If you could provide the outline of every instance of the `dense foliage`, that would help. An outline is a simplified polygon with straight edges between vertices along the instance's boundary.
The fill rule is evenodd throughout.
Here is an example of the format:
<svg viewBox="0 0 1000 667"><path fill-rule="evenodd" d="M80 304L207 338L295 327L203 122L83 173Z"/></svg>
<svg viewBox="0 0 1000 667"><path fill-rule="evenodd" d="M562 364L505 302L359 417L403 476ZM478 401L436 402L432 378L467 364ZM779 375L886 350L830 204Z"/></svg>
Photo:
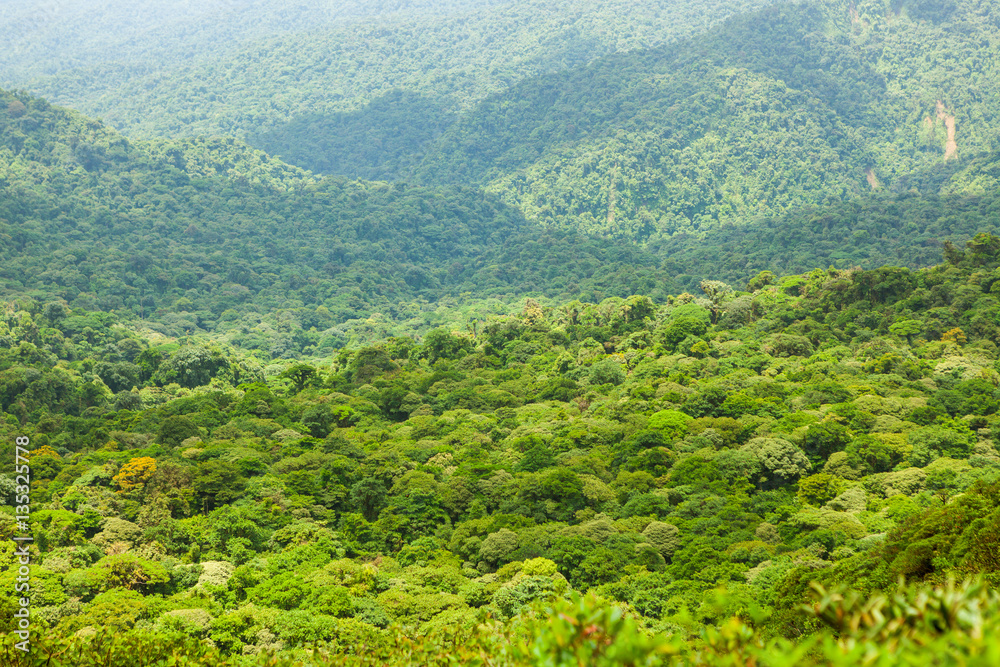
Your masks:
<svg viewBox="0 0 1000 667"><path fill-rule="evenodd" d="M274 19L273 34L255 34L241 15L227 24L237 35L197 34L191 54L144 54L131 31L121 33L128 45L105 44L106 51L80 55L80 66L50 65L61 72L44 79L10 74L4 82L31 88L143 135L233 134L293 163L323 173L373 179L484 187L535 223L633 240L661 240L680 233L701 233L756 217L788 215L803 206L828 206L881 189L902 187L910 176L993 150L998 102L996 45L999 23L993 3L964 0L935 5L922 0L819 0L805 3L592 3L585 8L547 3L454 3L433 14L420 4L393 14L380 6L345 6L342 16L323 6L292 14L315 28L306 34L295 21ZM38 46L7 51L10 72L26 66L31 53L68 26L55 21L37 26ZM183 13L161 30L190 33ZM981 194L985 183L970 181L953 195ZM114 63L115 54L134 54L144 65ZM696 34L731 12L736 14L706 34ZM68 22L86 33L86 21ZM260 1L257 13L273 10Z"/></svg>
<svg viewBox="0 0 1000 667"><path fill-rule="evenodd" d="M992 3L963 0L932 9L935 3L901 0L825 0L782 4L732 18L721 27L688 42L604 58L588 66L525 81L508 94L493 96L456 121L429 150L413 176L425 182L479 183L521 209L529 220L638 240L709 230L724 222L739 223L752 216L783 214L805 205L828 204L893 185L911 172L962 157L970 158L990 149L998 128L998 51L992 45L998 41L998 8Z"/></svg>
<svg viewBox="0 0 1000 667"><path fill-rule="evenodd" d="M316 648L304 652L304 658L275 657L268 653L241 662L271 667L299 667L321 665L407 667L411 665L458 665L518 667L543 664L555 667L664 665L721 667L732 665L853 667L858 664L910 667L927 664L928 656L941 666L988 667L1000 659L1000 647L994 642L1000 599L977 583L949 584L933 589L909 588L866 600L816 587L815 602L803 610L824 625L809 641L797 644L781 639L766 640L753 627L735 618L720 629L709 629L688 643L662 634L646 637L622 610L593 597L573 596L570 600L534 604L515 623L488 623L452 632L438 630L419 636L408 636L397 627L384 641L363 645L363 650L348 654ZM80 667L136 667L234 664L214 650L184 637L129 632L123 636L105 631L94 636L76 637L65 646L44 644L29 657L12 650L9 637L3 655L11 666Z"/></svg>
<svg viewBox="0 0 1000 667"><path fill-rule="evenodd" d="M888 263L924 267L940 257L940 243L998 229L994 158L969 161L942 174L914 175L909 182L927 195L909 193L801 212L709 234L703 239L683 235L646 248L540 227L494 197L463 186L424 187L318 178L231 140L189 140L134 143L92 121L29 96L3 93L0 100L0 248L2 289L8 298L27 293L44 302L59 299L74 307L129 313L165 335L225 330L237 344L283 357L333 350L347 343L411 333L509 311L516 299L529 294L559 302L575 299L598 302L639 292L662 302L669 294L696 289L700 279L722 279L740 285L765 269L780 275L822 266L873 268ZM956 195L974 184L984 192L979 196Z"/></svg>
<svg viewBox="0 0 1000 667"><path fill-rule="evenodd" d="M0 7L0 22L21 27L0 57L0 79L60 93L148 138L136 140L25 92L0 92L0 441L30 438L32 654L15 648L17 495L12 446L0 450L0 665L299 665L741 665L997 665L1000 569L1000 153L995 152L999 18L994 3L969 0L710 1L550 3L489 0L311 3L134 3L113 40L100 38L103 10L121 11L121 0L69 1L45 11ZM71 42L62 59L34 57Z"/></svg>
<svg viewBox="0 0 1000 667"><path fill-rule="evenodd" d="M3 264L0 274L7 296L30 293L44 300L58 298L78 307L122 311L157 322L173 334L217 328L220 322L253 327L264 312L293 326L294 332L326 331L349 320L401 320L426 314L441 297L473 292L479 300L536 292L557 296L596 299L642 291L664 298L667 293L653 256L636 248L543 229L526 223L519 213L490 196L465 187L432 188L316 178L232 140L190 140L135 144L90 119L50 106L43 99L0 94L0 254ZM328 332L326 348L340 347L347 339L337 332ZM247 313L257 321L238 322ZM325 346L317 336L309 344Z"/></svg>
<svg viewBox="0 0 1000 667"><path fill-rule="evenodd" d="M761 218L742 224L727 224L698 238L685 233L647 247L663 259L661 266L673 284L689 285L707 276L738 283L766 269L780 275L806 272L818 266L846 269L856 266L866 268L892 265L924 268L938 262L943 243L961 244L962 240L983 231L995 233L1000 229L1000 182L996 181L998 162L995 153L945 169L935 169L930 173L918 172L905 178L898 193L875 193L864 198L826 206L802 208L776 218Z"/></svg>
<svg viewBox="0 0 1000 667"><path fill-rule="evenodd" d="M431 664L457 643L470 655L496 655L497 641L509 645L508 664L526 664L555 650L554 665L595 650L611 664L628 664L627 652L680 661L744 649L765 664L782 664L781 642L796 641L796 655L837 655L841 665L891 636L900 657L926 641L957 643L976 660L992 651L965 624L981 622L961 611L948 631L920 614L948 614L941 605L996 605L989 592L943 590L920 598L904 625L873 623L870 605L900 604L812 595L810 581L892 595L897 581L944 586L950 577L980 576L993 587L999 575L1000 457L997 450L1000 238L984 234L946 253L946 263L924 270L821 271L778 279L762 273L745 292L715 280L658 304L643 296L545 308L529 298L518 315L495 318L467 332L434 329L419 342L401 337L319 359L267 363L212 340L149 338L123 327L114 316L25 299L7 306L0 336L0 401L3 438L32 438L35 620L55 647L101 626L136 632L104 642L174 641L178 634L211 641L222 660L255 662L275 649L288 659L313 648L364 665L386 660ZM532 620L537 605L568 605L560 620ZM15 529L10 507L2 515L7 535ZM844 622L843 613L856 614L869 626ZM15 604L4 583L2 605ZM814 615L799 611L814 599Z"/></svg>

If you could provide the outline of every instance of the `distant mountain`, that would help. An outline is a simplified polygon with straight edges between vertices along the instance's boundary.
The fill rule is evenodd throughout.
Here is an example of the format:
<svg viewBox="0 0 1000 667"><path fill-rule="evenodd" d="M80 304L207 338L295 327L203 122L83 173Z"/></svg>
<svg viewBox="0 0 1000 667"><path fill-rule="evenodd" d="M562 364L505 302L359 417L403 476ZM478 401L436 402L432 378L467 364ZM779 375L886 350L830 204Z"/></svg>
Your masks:
<svg viewBox="0 0 1000 667"><path fill-rule="evenodd" d="M356 4L280 10L274 4L183 6L155 29L137 17L115 42L86 41L70 64L46 65L50 74L22 69L36 46L12 48L0 75L69 101L134 135L229 134L313 172L357 178L481 188L537 225L656 245L679 234L701 238L715 229L765 218L794 219L800 209L829 208L879 192L900 191L912 174L944 169L990 152L1000 127L993 110L1000 107L1000 8L970 0L931 2L924 0L820 0L798 3L666 3L640 5L594 2L584 7L546 3L453 3L445 6ZM88 29L81 23L53 22L32 32L42 45L46 36ZM200 18L200 11L229 12L224 35ZM121 10L110 4L90 27L98 35L99 19ZM154 44L191 45L154 53ZM262 28L251 16L274 17Z"/></svg>
<svg viewBox="0 0 1000 667"><path fill-rule="evenodd" d="M1000 127L1000 22L1000 6L968 1L946 3L826 0L775 6L733 18L703 37L680 44L607 57L585 66L523 82L509 92L491 97L459 119L432 144L418 166L397 177L425 183L463 183L481 186L523 211L529 221L640 241L684 233L700 235L725 223L738 224L758 216L786 215L804 206L830 205L901 184L912 172L964 161L991 150Z"/></svg>
<svg viewBox="0 0 1000 667"><path fill-rule="evenodd" d="M426 98L451 111L461 110L526 78L583 64L610 53L653 47L696 34L730 15L769 4L774 0L653 0L639 4L608 0L556 3L546 0L416 0L389 2L385 0L321 1L311 3L262 0L169 3L71 0L41 11L29 4L0 8L0 25L18 26L0 58L0 86L27 90L102 119L131 136L255 135L312 119L354 113L397 89Z"/></svg>
<svg viewBox="0 0 1000 667"><path fill-rule="evenodd" d="M0 69L4 81L23 81L75 71L94 66L116 64L154 71L180 64L221 57L249 41L282 34L307 31L359 21L418 16L440 16L498 5L502 0L287 0L183 0L167 3L154 0L62 0L57 3L4 3L0 8L0 21L7 29L6 49L0 55Z"/></svg>

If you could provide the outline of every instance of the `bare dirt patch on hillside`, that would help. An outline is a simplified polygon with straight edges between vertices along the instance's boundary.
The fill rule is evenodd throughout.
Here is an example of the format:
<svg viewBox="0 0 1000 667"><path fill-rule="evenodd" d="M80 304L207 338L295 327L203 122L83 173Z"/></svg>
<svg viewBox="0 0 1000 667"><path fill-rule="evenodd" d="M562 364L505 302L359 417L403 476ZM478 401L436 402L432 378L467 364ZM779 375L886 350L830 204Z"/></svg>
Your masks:
<svg viewBox="0 0 1000 667"><path fill-rule="evenodd" d="M942 101L938 99L936 107L937 113L937 118L944 121L947 132L944 161L957 157L956 126L954 116L946 114L944 105Z"/></svg>

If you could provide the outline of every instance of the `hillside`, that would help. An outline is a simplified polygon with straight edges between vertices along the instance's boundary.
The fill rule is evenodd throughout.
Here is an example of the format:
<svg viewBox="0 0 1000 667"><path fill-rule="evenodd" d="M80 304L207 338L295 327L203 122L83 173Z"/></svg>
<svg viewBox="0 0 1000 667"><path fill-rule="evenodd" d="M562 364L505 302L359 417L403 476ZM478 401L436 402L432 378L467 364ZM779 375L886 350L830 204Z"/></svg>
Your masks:
<svg viewBox="0 0 1000 667"><path fill-rule="evenodd" d="M153 70L133 77L115 69L113 49L83 57L88 71L66 68L47 83L22 75L0 78L68 102L134 135L235 135L288 162L323 174L423 184L480 187L537 225L629 241L661 243L680 233L702 238L711 230L765 218L789 218L803 208L832 207L887 190L903 195L911 175L966 164L996 148L1000 22L992 5L963 0L940 6L920 0L819 0L766 6L726 3L589 4L585 8L537 3L452 4L429 16L424 7L345 6L343 17L324 6L288 15L313 24L305 34L300 23L275 19L272 35L253 33L242 14L231 21L232 36L196 33L184 65L164 55L144 54ZM58 26L40 26L38 35L58 34Z"/></svg>
<svg viewBox="0 0 1000 667"><path fill-rule="evenodd" d="M740 286L766 269L780 275L824 267L928 266L940 260L943 244L998 230L997 159L990 156L911 176L905 194L877 194L855 202L806 210L711 231L703 238L679 236L641 248L627 242L601 239L539 226L493 195L465 186L415 186L317 177L230 139L132 142L94 121L33 97L0 95L0 222L3 293L128 314L165 334L225 331L242 345L283 357L391 335L417 335L433 327L505 312L525 294L541 299L598 301L640 292L658 299L685 291L697 292L700 280L721 279Z"/></svg>
<svg viewBox="0 0 1000 667"><path fill-rule="evenodd" d="M645 247L663 259L661 266L678 283L692 285L691 279L710 274L718 279L740 283L763 269L782 275L804 272L817 267L837 268L895 266L924 267L938 263L945 243L961 245L963 239L981 232L996 233L1000 228L1000 156L992 152L976 159L928 168L901 179L896 192L879 192L836 204L800 208L781 216L726 223L699 238L689 233L650 243Z"/></svg>
<svg viewBox="0 0 1000 667"><path fill-rule="evenodd" d="M31 89L0 90L0 440L0 646L0 665L14 667L858 667L993 667L1000 664L1000 125L1000 8L978 0L658 0L649 3L476 0L220 1L167 3L69 0L41 7L4 4L0 23L16 28L0 58L0 81Z"/></svg>
<svg viewBox="0 0 1000 667"><path fill-rule="evenodd" d="M659 0L634 4L597 0L584 3L496 0L474 0L385 2L373 0L342 2L292 3L263 0L248 2L171 3L103 1L99 4L75 0L41 16L31 5L5 8L9 22L26 28L0 58L0 86L24 89L98 117L132 137L222 135L246 138L286 124L336 123L340 114L353 114L397 91L426 98L445 111L461 110L524 79L581 64L610 53L655 46L695 34L737 12L766 5L772 0ZM68 45L69 53L54 59L52 44Z"/></svg>
<svg viewBox="0 0 1000 667"><path fill-rule="evenodd" d="M907 178L978 158L992 150L998 130L1000 20L991 4L960 0L939 5L921 0L816 0L798 3L591 3L583 7L545 3L453 3L431 14L423 4L396 6L363 3L283 13L261 0L247 10L276 18L259 29L232 5L210 10L227 12L225 36L197 23L201 14L179 11L154 34L167 46L184 35L189 48L144 53L142 20L128 18L118 42L97 45L43 74L24 71L31 48L10 49L0 65L0 81L27 87L99 117L135 136L229 135L244 139L285 161L326 175L483 189L536 225L635 242L662 242L680 233L702 237L712 230L757 219L794 216L801 208L832 207L886 190L904 194ZM100 26L54 20L34 28L40 46L72 29L99 31ZM150 65L137 73L115 60L116 53Z"/></svg>
<svg viewBox="0 0 1000 667"><path fill-rule="evenodd" d="M990 150L1000 122L993 111L1000 99L998 10L987 3L953 2L943 11L931 11L931 3L829 1L779 5L733 18L706 35L682 44L604 58L586 66L524 82L509 93L492 97L456 121L427 152L411 176L424 183L459 182L480 185L522 211L529 221L641 241L685 233L701 234L726 222L738 224L750 217L783 215L805 206L828 205L894 186L912 172L972 158Z"/></svg>
<svg viewBox="0 0 1000 667"><path fill-rule="evenodd" d="M30 294L47 301L57 299L79 307L123 311L161 324L172 334L206 330L249 313L285 312L305 330L315 327L322 331L351 319L365 320L381 312L392 321L420 314L408 305L473 292L478 300L529 293L596 299L646 290L665 296L653 256L636 248L541 229L492 196L462 186L426 187L317 178L228 138L133 143L96 122L29 96L0 96L0 222L3 293L12 296ZM326 345L338 346L345 341L334 336Z"/></svg>
<svg viewBox="0 0 1000 667"><path fill-rule="evenodd" d="M10 28L8 46L0 56L0 72L5 82L23 83L35 77L44 77L83 71L104 65L118 66L127 75L132 71L168 70L180 64L222 56L247 41L357 21L367 22L393 16L433 15L481 9L497 3L485 0L408 0L404 3L367 0L350 0L278 3L271 0L244 0L237 2L222 0L185 1L166 4L152 0L67 0L51 5L6 3L0 10L0 21ZM102 88L120 81L92 81Z"/></svg>

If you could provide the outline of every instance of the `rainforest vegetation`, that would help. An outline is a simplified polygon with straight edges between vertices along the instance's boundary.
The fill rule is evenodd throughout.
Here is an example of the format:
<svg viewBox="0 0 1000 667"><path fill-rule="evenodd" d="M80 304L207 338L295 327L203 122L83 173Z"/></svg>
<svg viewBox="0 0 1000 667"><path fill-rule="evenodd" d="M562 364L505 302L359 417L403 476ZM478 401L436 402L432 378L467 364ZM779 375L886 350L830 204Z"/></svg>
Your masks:
<svg viewBox="0 0 1000 667"><path fill-rule="evenodd" d="M931 585L975 575L996 584L1000 533L1000 458L997 447L1000 238L983 233L930 269L823 270L779 279L765 272L744 286L704 280L699 295L682 294L659 303L642 295L546 308L528 298L519 314L495 318L468 332L433 329L419 343L407 338L285 362L201 338L170 339L122 325L113 315L23 298L7 305L0 331L3 438L31 437L34 544L34 616L51 644L100 629L135 630L131 640L210 638L219 658L253 665L267 651L356 653L357 664L393 655L403 641L433 653L456 641L471 655L492 655L510 632L544 651L634 650L698 661L730 644L756 655L775 642L812 637L803 650L851 656L840 612L861 613L858 600L820 593L812 614L801 613L815 580L829 592L846 583L862 594L914 595L937 614L950 613L914 590L894 592L898 581ZM900 626L853 629L861 646L886 632L902 644L944 640L932 620L907 617ZM948 592L942 605L996 605L988 588ZM564 620L543 629L529 612L533 604L565 606ZM610 645L573 625L591 617ZM518 665L528 658L513 647L501 657ZM970 636L970 656L991 650ZM13 609L12 586L4 584L2 603Z"/></svg>
<svg viewBox="0 0 1000 667"><path fill-rule="evenodd" d="M315 24L308 31L293 21L275 20L273 29L232 26L223 40L205 20L184 33L192 44L205 44L204 63L178 49L156 55L126 30L119 40L39 72L43 38L11 50L0 80L7 87L26 87L103 119L134 137L232 135L312 172L358 178L482 187L541 225L643 242L791 213L805 206L832 205L878 190L898 188L910 174L995 150L1000 102L1000 10L992 1L817 0L797 3L731 2L455 3L436 15L420 5L394 14L370 5L372 14L336 22L324 4L304 12ZM954 194L983 194L983 183L968 183ZM57 26L43 34L72 38L72 29ZM87 21L76 21L74 30L88 31Z"/></svg>
<svg viewBox="0 0 1000 667"><path fill-rule="evenodd" d="M1000 15L991 1L501 2L179 3L70 2L44 9L0 7L0 22L18 28L0 60L0 209L0 441L0 665L51 667L391 665L574 666L992 666L1000 663L1000 145L995 145ZM32 652L16 649L20 483L13 471L16 438L30 441Z"/></svg>
<svg viewBox="0 0 1000 667"><path fill-rule="evenodd" d="M912 174L911 189L721 228L704 236L684 235L644 246L538 225L496 196L465 186L419 186L316 177L229 138L132 142L99 123L26 94L0 93L0 288L9 297L28 294L43 302L60 299L72 307L127 313L166 335L224 331L242 346L286 357L397 334L417 334L445 323L465 329L468 320L510 311L523 294L556 303L578 299L593 302L640 293L659 300L697 288L705 278L743 284L763 270L782 275L823 267L928 266L939 261L943 242L961 243L979 232L998 229L998 158L992 154L935 172ZM977 183L982 195L961 194Z"/></svg>
<svg viewBox="0 0 1000 667"><path fill-rule="evenodd" d="M307 3L270 0L214 0L171 8L154 0L65 0L46 12L31 4L0 7L0 18L13 27L8 48L0 54L0 86L28 89L106 121L133 136L227 135L242 138L280 128L292 121L297 128L310 120L335 124L339 113L356 113L396 90L434 101L444 112L458 112L523 80L590 62L611 53L650 48L697 35L731 15L768 5L774 0L651 0L641 3L594 0L584 3L537 0L412 0L403 3L378 0L322 0ZM426 121L411 109L402 133L412 139L409 123ZM119 22L112 33L107 26L109 14Z"/></svg>

